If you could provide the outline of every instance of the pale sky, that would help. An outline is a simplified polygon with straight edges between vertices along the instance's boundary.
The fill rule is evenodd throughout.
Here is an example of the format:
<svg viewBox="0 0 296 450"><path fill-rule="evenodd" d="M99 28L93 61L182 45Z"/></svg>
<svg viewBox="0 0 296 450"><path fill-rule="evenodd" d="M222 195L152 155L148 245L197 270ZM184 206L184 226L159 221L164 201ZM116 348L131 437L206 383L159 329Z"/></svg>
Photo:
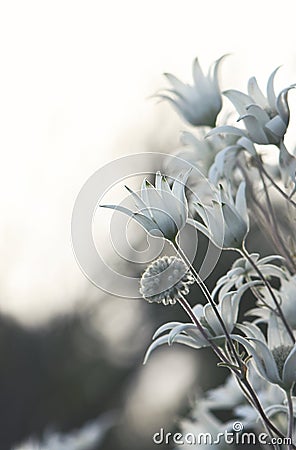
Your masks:
<svg viewBox="0 0 296 450"><path fill-rule="evenodd" d="M296 81L295 16L291 1L272 2L268 1L215 1L201 2L197 0L101 1L35 0L2 2L0 13L0 53L1 63L0 106L2 163L0 167L1 204L0 247L2 258L0 281L0 309L25 321L42 320L50 315L69 308L76 294L83 291L88 283L76 264L71 247L70 224L73 203L84 181L103 164L120 155L143 150L149 135L155 128L160 114L166 113L169 120L175 121L175 114L166 104L159 105L147 98L166 83L161 74L170 71L185 81L191 82L191 64L196 55L204 68L224 53L232 53L223 66L223 88L235 87L245 90L248 77L256 75L264 88L268 76L275 67L284 64L277 81L280 87Z"/></svg>

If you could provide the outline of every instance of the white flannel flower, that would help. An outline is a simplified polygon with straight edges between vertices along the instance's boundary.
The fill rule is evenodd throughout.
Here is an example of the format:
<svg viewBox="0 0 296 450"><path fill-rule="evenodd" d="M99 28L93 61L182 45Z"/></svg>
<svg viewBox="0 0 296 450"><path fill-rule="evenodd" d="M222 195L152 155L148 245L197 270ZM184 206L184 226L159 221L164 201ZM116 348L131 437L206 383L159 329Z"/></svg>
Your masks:
<svg viewBox="0 0 296 450"><path fill-rule="evenodd" d="M158 328L152 338L154 342L149 346L145 356L144 363L147 361L153 351L160 346L166 344L171 345L175 343L183 344L196 349L207 347L210 345L202 332L192 323L172 322L168 322ZM209 302L205 305L198 304L192 309L203 330L210 340L214 341L218 345L223 345L225 341L225 336L224 331L215 313L211 304ZM228 332L231 333L236 325L239 309L239 304L243 292L231 292L223 298L216 306ZM244 290L245 286L241 288Z"/></svg>
<svg viewBox="0 0 296 450"><path fill-rule="evenodd" d="M218 150L218 143L220 143L219 147L222 148L223 139L219 136L215 136L216 140L207 140L200 136L198 137L187 131L183 131L181 134L180 139L181 146L173 153L179 159L168 157L164 164L165 172L173 176L177 175L182 170L186 170L188 163L198 168L206 176L208 169L211 165ZM196 173L189 177L189 185L192 178L195 178Z"/></svg>
<svg viewBox="0 0 296 450"><path fill-rule="evenodd" d="M188 209L187 200L185 194L185 185L190 171L181 173L174 181L171 189L165 177L158 171L155 177L155 187L145 178L141 188L141 196L126 186L133 198L138 211L134 212L120 205L101 205L101 207L110 208L121 212L131 217L141 225L149 233L154 236L162 236L170 241L174 241L180 230L185 226L188 215Z"/></svg>
<svg viewBox="0 0 296 450"><path fill-rule="evenodd" d="M245 151L251 156L257 156L256 150L252 142L248 138L244 137L238 137L236 136L234 140L231 144L226 146L216 154L215 160L209 170L208 176L210 181L215 185L217 185L220 179L224 178L231 183L235 178L235 169L238 163L245 165L246 164L245 160L242 160L243 156L243 151ZM213 132L212 136L214 137L217 135ZM211 132L207 135L210 136Z"/></svg>
<svg viewBox="0 0 296 450"><path fill-rule="evenodd" d="M290 327L294 330L296 330L296 310L295 306L296 290L296 275L291 276L286 272L286 276L280 278L281 286L279 290L273 289L274 294L277 298L278 302L281 306L281 309ZM258 302L257 307L250 310L247 314L257 317L256 322L269 322L272 314L274 314L273 310L274 304L271 299L269 293L265 287L261 287L260 290L260 294L265 303Z"/></svg>
<svg viewBox="0 0 296 450"><path fill-rule="evenodd" d="M249 230L249 222L245 194L245 183L243 180L238 188L235 201L233 199L232 195L226 195L221 185L220 188L220 201L212 200L212 206L203 205L199 203L195 205L196 210L204 222L204 225L193 219L188 219L188 222L204 234L219 248L226 249L241 248ZM221 213L222 215L222 223L221 220Z"/></svg>
<svg viewBox="0 0 296 450"><path fill-rule="evenodd" d="M258 274L250 263L246 258L243 257L236 259L231 268L226 275L222 276L217 282L212 294L215 296L219 290L219 299L233 289L238 289L243 285L247 283L251 286L255 284L261 284L261 282L258 278ZM275 277L279 279L287 279L288 274L284 269L273 264L270 263L276 260L282 261L285 259L278 255L271 255L260 259L260 255L257 253L252 253L250 257L259 269L265 278Z"/></svg>
<svg viewBox="0 0 296 450"><path fill-rule="evenodd" d="M274 78L278 69L276 69L269 78L267 86L267 96L265 97L258 85L255 77L251 78L248 83L248 95L236 90L229 90L222 93L233 103L240 116L238 120L243 120L247 130L249 138L254 142L260 144L279 144L286 132L289 123L290 113L288 103L288 91L295 86L292 85L284 89L276 96L274 89Z"/></svg>
<svg viewBox="0 0 296 450"><path fill-rule="evenodd" d="M180 137L181 147L174 152L174 154L177 158L168 157L165 163L165 172L173 176L179 173L181 169L186 170L188 166L188 162L199 169L203 175L207 175L209 169L213 163L217 153L226 147L235 144L238 138L235 136L230 134L224 135L216 135L209 139L205 139L205 133L199 132L197 136L187 131L183 131ZM196 183L196 174L194 171L189 177L189 185L191 186Z"/></svg>
<svg viewBox="0 0 296 450"><path fill-rule="evenodd" d="M173 88L164 90L157 96L169 101L177 112L188 122L194 126L207 126L214 127L216 123L216 119L222 107L222 99L218 81L218 69L221 62L225 55L224 55L213 64L207 75L204 75L197 58L193 61L193 86L186 84L182 82L172 74L166 73L165 75L171 84Z"/></svg>
<svg viewBox="0 0 296 450"><path fill-rule="evenodd" d="M296 344L292 344L289 337L283 328L283 324L275 314L272 314L268 325L268 334L267 341L261 330L253 323L249 323L241 325L236 325L244 332L246 338L236 335L232 335L232 338L236 340L243 345L248 352L253 358L256 368L261 376L272 384L276 384L286 391L291 389L296 380Z"/></svg>
<svg viewBox="0 0 296 450"><path fill-rule="evenodd" d="M140 286L140 292L144 299L151 303L175 304L180 295L187 295L189 291L189 285L194 283L194 278L183 260L174 256L164 256L152 262L147 268L141 277Z"/></svg>

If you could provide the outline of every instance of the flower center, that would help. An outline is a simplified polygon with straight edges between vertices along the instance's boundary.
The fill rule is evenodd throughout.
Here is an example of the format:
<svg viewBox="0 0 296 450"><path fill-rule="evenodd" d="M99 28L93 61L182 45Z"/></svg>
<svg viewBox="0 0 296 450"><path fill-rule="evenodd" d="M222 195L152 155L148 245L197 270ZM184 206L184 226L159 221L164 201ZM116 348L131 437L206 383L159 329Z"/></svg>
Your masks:
<svg viewBox="0 0 296 450"><path fill-rule="evenodd" d="M279 345L281 346L276 347L272 350L272 354L273 356L279 372L280 377L282 378L283 368L287 358L291 351L293 347L291 346Z"/></svg>

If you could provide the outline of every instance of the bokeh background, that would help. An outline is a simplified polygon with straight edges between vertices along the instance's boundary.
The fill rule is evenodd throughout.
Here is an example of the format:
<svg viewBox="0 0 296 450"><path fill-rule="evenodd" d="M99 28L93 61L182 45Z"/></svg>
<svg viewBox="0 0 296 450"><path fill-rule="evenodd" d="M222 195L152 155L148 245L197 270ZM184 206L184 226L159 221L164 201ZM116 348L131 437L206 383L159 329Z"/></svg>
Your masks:
<svg viewBox="0 0 296 450"><path fill-rule="evenodd" d="M204 68L225 53L230 53L222 68L222 89L237 88L245 91L248 78L255 74L263 87L272 70L279 65L284 65L276 81L280 87L296 81L296 60L293 4L289 1L273 2L251 0L247 2L179 0L122 1L18 1L2 2L0 13L0 85L1 159L0 172L1 200L0 245L1 259L0 284L0 450L10 449L29 439L44 440L51 432L72 433L91 424L87 430L107 430L103 438L94 439L89 449L153 449L152 435L162 427L174 430L179 417L190 409L190 399L225 376L223 369L214 373L215 362L207 351L196 352L177 346L156 351L147 366L142 366L143 356L156 327L167 320L186 319L178 309L108 296L89 283L76 264L71 245L70 226L72 209L79 190L93 172L114 158L138 152L169 152L178 148L180 130L189 129L166 103L159 103L151 96L166 83L161 73L170 72L190 83L192 59L197 55ZM219 266L208 281L210 287L229 267L234 255L223 255ZM199 293L193 289L191 300L197 302ZM268 250L268 244L261 241L262 254ZM251 247L256 248L256 236L252 236ZM110 216L102 215L103 223Z"/></svg>

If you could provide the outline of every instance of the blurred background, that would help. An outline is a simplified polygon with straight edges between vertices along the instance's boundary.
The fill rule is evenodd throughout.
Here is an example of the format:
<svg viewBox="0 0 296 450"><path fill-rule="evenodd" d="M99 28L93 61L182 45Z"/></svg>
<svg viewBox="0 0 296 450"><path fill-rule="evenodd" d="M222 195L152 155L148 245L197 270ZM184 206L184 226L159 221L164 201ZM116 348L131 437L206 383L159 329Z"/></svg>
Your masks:
<svg viewBox="0 0 296 450"><path fill-rule="evenodd" d="M188 129L167 103L159 103L151 96L166 84L162 72L170 72L190 83L192 61L196 55L205 69L224 53L232 53L222 65L221 89L235 88L245 91L248 78L255 74L263 88L272 69L283 63L276 82L281 87L296 81L296 63L294 21L290 2L285 0L277 3L251 1L239 4L235 1L215 2L152 0L148 2L126 1L12 1L1 4L0 21L1 62L0 106L2 163L0 167L1 204L0 241L1 260L0 283L0 450L12 449L23 442L45 440L57 432L75 437L78 429L84 430L90 449L153 449L152 437L161 427L174 431L179 417L189 412L191 397L214 385L225 376L225 370L215 371L215 378L208 377L215 367L215 361L207 350L198 353L182 347L162 348L155 352L146 366L142 366L143 356L158 325L170 320L186 320L179 308L170 308L109 296L93 286L80 271L72 251L70 225L74 202L84 182L100 167L117 157L147 151L168 153L178 148L180 131ZM234 256L229 253L222 256L221 262L208 281L210 287L230 266ZM197 303L199 292L192 289L190 300ZM256 247L256 236L252 236L251 249ZM102 214L102 222L110 217ZM60 448L52 441L52 448Z"/></svg>

